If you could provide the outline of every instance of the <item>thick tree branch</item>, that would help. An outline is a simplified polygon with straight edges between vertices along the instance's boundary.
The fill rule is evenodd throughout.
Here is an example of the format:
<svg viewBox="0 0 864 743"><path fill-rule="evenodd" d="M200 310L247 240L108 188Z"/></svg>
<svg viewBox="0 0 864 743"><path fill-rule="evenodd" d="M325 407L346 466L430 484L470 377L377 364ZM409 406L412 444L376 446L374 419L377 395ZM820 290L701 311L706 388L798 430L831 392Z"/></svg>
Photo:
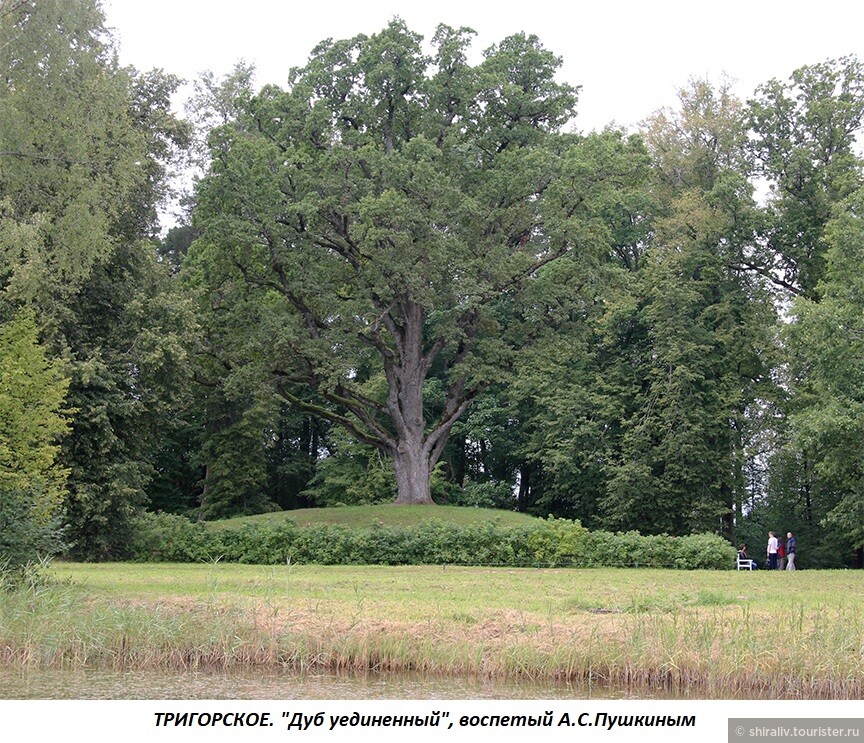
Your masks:
<svg viewBox="0 0 864 743"><path fill-rule="evenodd" d="M799 295L803 292L800 288L772 274L769 268L746 261L742 260L737 263L731 263L727 265L731 270L740 271L748 271L753 272L767 279L774 285L785 289L795 296Z"/></svg>
<svg viewBox="0 0 864 743"><path fill-rule="evenodd" d="M433 431L427 437L424 447L431 466L437 462L445 446L451 430L456 421L464 414L470 404L480 392L482 388L478 387L466 393L464 392L458 397L450 399ZM464 390L464 381L461 386Z"/></svg>
<svg viewBox="0 0 864 743"><path fill-rule="evenodd" d="M389 435L380 436L375 433L363 430L350 418L327 408L307 401L289 392L281 387L276 396L299 409L318 416L343 427L360 441L387 452L393 452L396 447L396 443Z"/></svg>
<svg viewBox="0 0 864 743"><path fill-rule="evenodd" d="M396 442L390 435L378 422L370 412L369 407L382 412L389 412L378 403L340 385L333 391L320 390L320 394L327 400L348 410L356 416L376 439L387 444L391 448L395 446Z"/></svg>

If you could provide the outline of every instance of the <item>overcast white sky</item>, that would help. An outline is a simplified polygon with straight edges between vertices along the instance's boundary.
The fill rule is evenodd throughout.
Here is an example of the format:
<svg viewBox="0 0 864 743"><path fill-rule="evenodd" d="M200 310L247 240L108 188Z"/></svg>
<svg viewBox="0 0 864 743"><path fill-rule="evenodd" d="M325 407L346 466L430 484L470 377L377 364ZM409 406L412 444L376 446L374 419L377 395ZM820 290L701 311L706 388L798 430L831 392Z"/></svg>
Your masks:
<svg viewBox="0 0 864 743"><path fill-rule="evenodd" d="M312 47L324 37L342 38L380 30L395 14L403 18L411 29L430 39L438 22L477 30L477 52L518 30L536 34L547 48L564 58L561 80L582 86L577 127L585 131L614 122L632 126L657 108L674 104L677 89L694 76L718 80L723 71L738 82L736 92L746 98L756 85L773 77L786 78L795 68L852 53L864 58L864 3L851 0L821 0L805 3L769 0L718 0L712 3L672 0L545 3L477 2L473 0L437 0L412 4L393 0L317 1L237 0L230 2L185 0L103 0L108 22L118 35L122 62L145 70L155 66L189 79L207 68L223 75L241 58L257 65L257 83L285 84L289 67L303 65Z"/></svg>

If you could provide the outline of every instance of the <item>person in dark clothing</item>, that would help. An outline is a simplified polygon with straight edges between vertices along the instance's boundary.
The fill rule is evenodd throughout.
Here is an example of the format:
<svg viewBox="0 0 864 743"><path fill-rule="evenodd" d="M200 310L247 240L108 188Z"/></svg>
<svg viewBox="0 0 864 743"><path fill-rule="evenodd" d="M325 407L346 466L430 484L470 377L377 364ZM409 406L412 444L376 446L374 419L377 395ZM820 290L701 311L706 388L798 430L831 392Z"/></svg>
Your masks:
<svg viewBox="0 0 864 743"><path fill-rule="evenodd" d="M749 562L751 570L759 568L756 561L749 557L747 553L747 546L745 542L739 546L738 553L738 558L739 562L745 565Z"/></svg>
<svg viewBox="0 0 864 743"><path fill-rule="evenodd" d="M786 571L792 571L796 570L795 561L796 557L797 539L794 537L792 531L787 533L786 550L787 554L786 558L787 560Z"/></svg>

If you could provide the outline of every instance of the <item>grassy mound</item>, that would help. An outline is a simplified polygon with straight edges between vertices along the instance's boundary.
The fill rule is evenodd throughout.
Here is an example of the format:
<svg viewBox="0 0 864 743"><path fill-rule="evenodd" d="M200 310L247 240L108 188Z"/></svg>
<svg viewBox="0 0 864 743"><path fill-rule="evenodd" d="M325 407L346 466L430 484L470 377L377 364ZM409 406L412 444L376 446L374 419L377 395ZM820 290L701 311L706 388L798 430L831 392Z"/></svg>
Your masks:
<svg viewBox="0 0 864 743"><path fill-rule="evenodd" d="M375 526L392 526L407 527L418 526L434 520L447 524L462 526L493 522L505 527L514 526L525 526L536 523L540 520L529 515L503 510L450 506L399 506L392 504L379 504L328 508L298 509L215 521L208 524L212 529L238 529L250 524L262 524L275 525L290 519L300 527L318 525L339 525L363 529Z"/></svg>

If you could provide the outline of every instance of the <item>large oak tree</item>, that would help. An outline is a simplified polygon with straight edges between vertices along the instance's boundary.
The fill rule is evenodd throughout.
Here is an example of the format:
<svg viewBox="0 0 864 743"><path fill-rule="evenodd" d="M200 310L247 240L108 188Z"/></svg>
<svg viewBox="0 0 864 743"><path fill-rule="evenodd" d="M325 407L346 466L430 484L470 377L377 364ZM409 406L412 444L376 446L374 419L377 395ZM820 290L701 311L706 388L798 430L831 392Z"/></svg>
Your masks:
<svg viewBox="0 0 864 743"><path fill-rule="evenodd" d="M287 90L269 86L242 104L237 120L211 134L212 166L199 188L196 226L203 234L190 253L188 266L215 317L234 329L233 364L266 369L278 382L279 394L303 410L334 422L393 458L400 503L432 503L428 481L453 426L485 385L502 379L530 337L530 288L556 262L556 282L577 284L595 248L608 237L592 201L615 184L615 174L585 137L560 131L573 117L577 90L554 79L561 62L533 37L519 33L490 48L476 66L466 60L473 31L439 26L430 57L422 51L421 38L396 19L378 34L318 44L305 68L292 70Z"/></svg>

